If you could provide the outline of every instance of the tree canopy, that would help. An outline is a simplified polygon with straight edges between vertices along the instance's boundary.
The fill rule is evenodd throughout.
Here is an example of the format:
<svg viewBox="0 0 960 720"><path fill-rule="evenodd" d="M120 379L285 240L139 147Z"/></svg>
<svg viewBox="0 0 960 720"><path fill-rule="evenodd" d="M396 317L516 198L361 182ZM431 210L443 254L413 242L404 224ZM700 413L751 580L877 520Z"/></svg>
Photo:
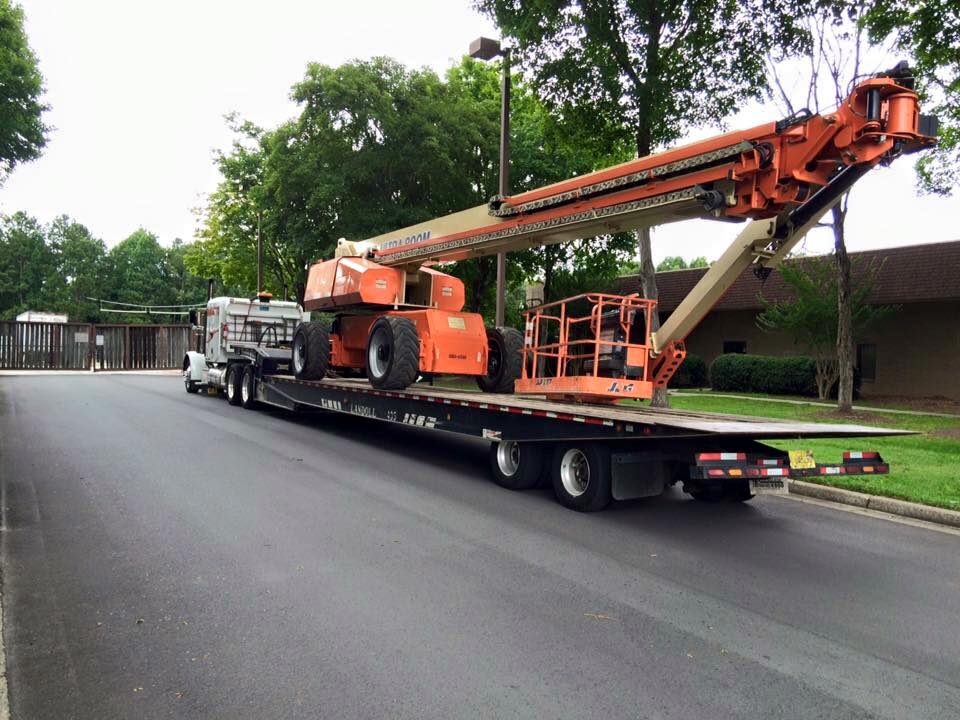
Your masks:
<svg viewBox="0 0 960 720"><path fill-rule="evenodd" d="M270 131L230 117L236 138L230 149L216 156L222 179L202 213L202 241L187 252L187 268L199 275L217 275L227 283L253 290L257 233L264 239L267 289L301 299L308 263L333 254L338 238L361 239L487 202L497 189L500 87L498 67L467 59L449 69L442 79L430 70L407 68L385 57L331 67L313 63L291 93L301 108L297 117ZM622 143L602 148L560 129L532 90L517 80L512 102L512 174L515 192L594 170L627 157L630 150ZM624 242L608 239L582 242L583 250L568 248L537 249L511 255L508 279L515 294L524 280L534 277L564 278L614 275ZM493 305L494 271L493 258L479 258L444 267L465 281L470 309L486 313ZM607 252L586 251L594 241Z"/></svg>
<svg viewBox="0 0 960 720"><path fill-rule="evenodd" d="M938 115L941 125L939 146L934 150L923 154L917 163L922 189L939 194L950 194L960 181L960 7L955 0L873 0L866 14L865 23L873 40L891 39L896 47L911 56L918 81L919 89L933 105L925 111Z"/></svg>
<svg viewBox="0 0 960 720"><path fill-rule="evenodd" d="M19 164L37 158L47 141L48 128L43 121L43 112L49 108L41 101L43 82L36 57L30 47L24 28L24 15L22 9L8 0L0 0L0 183Z"/></svg>

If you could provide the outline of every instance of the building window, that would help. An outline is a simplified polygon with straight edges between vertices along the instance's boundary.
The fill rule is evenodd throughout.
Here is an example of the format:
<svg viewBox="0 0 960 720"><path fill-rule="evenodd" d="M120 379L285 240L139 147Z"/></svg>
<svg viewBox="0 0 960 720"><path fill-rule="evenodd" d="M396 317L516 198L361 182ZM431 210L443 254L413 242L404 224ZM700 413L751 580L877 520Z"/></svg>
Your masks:
<svg viewBox="0 0 960 720"><path fill-rule="evenodd" d="M864 382L874 382L876 378L876 345L871 343L857 345L857 351L856 364L860 371L861 380Z"/></svg>
<svg viewBox="0 0 960 720"><path fill-rule="evenodd" d="M746 341L723 341L723 354L746 354Z"/></svg>

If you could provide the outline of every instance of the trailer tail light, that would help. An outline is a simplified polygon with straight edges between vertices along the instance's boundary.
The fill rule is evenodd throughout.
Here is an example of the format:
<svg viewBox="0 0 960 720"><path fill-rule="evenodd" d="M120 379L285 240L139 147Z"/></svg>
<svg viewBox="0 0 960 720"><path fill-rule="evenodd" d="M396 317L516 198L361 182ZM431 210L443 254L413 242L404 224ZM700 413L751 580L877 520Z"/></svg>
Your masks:
<svg viewBox="0 0 960 720"><path fill-rule="evenodd" d="M746 460L746 453L721 452L719 453L700 453L696 455L697 462L737 461Z"/></svg>
<svg viewBox="0 0 960 720"><path fill-rule="evenodd" d="M879 459L880 456L878 452L852 452L848 451L843 453L843 460L846 462L853 460Z"/></svg>
<svg viewBox="0 0 960 720"><path fill-rule="evenodd" d="M784 479L823 476L874 474L885 474L889 472L889 465L883 462L878 452L843 452L843 462L832 464L815 464L810 454L805 454L807 462L791 466L785 457L766 457L745 453L727 452L695 453L695 463L690 468L690 479L721 478L750 478L752 482L764 478L780 478Z"/></svg>

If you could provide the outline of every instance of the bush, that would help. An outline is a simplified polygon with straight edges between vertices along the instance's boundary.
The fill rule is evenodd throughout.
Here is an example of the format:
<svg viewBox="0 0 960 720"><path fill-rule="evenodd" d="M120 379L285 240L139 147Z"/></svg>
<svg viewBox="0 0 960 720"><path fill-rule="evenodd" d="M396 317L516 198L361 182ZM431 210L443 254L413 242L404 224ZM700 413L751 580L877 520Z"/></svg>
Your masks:
<svg viewBox="0 0 960 720"><path fill-rule="evenodd" d="M700 388L708 386L708 371L706 363L700 356L690 353L688 353L682 364L670 380L669 386L673 388Z"/></svg>
<svg viewBox="0 0 960 720"><path fill-rule="evenodd" d="M710 380L712 390L750 392L817 397L816 368L814 360L807 356L778 357L738 354L726 354L716 358L710 368ZM854 398L858 398L860 387L860 372L855 370L854 377ZM831 397L836 397L836 384L834 384Z"/></svg>

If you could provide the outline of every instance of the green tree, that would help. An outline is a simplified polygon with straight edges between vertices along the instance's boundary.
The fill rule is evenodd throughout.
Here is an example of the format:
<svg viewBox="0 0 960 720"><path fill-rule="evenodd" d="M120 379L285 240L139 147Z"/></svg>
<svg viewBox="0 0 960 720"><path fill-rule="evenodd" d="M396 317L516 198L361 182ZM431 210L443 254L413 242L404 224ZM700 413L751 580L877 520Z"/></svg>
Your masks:
<svg viewBox="0 0 960 720"><path fill-rule="evenodd" d="M47 241L54 260L54 276L48 284L50 291L47 304L66 313L71 320L82 321L98 320L97 305L87 297L101 298L104 291L107 272L106 249L102 240L93 237L88 228L65 215L61 215L52 222L46 231Z"/></svg>
<svg viewBox="0 0 960 720"><path fill-rule="evenodd" d="M790 300L772 302L758 295L764 309L757 317L757 326L768 332L783 332L789 335L813 357L816 365L818 395L821 400L827 399L840 374L836 351L839 320L839 288L838 277L832 256L819 256L799 259L779 266L779 270L794 295ZM851 290L850 300L852 335L854 342L872 323L895 310L890 306L869 305L868 300L874 289L881 264L861 265L857 274L863 280Z"/></svg>
<svg viewBox="0 0 960 720"><path fill-rule="evenodd" d="M170 305L176 302L176 294L168 272L166 251L160 244L155 234L140 228L110 250L108 257L110 265L107 299L118 302L142 305ZM167 322L166 316L150 316L132 312L114 317L117 322Z"/></svg>
<svg viewBox="0 0 960 720"><path fill-rule="evenodd" d="M49 304L48 289L53 278L54 256L46 243L43 229L38 221L22 212L18 212L10 216L4 216L0 221L0 317L10 320L25 310L54 310L58 308Z"/></svg>
<svg viewBox="0 0 960 720"><path fill-rule="evenodd" d="M934 151L924 154L916 161L922 190L943 195L950 194L960 181L960 7L955 0L874 0L869 2L864 21L874 42L892 42L896 48L911 56L920 91L932 106L927 112L934 112L941 122L939 144Z"/></svg>
<svg viewBox="0 0 960 720"><path fill-rule="evenodd" d="M486 202L496 192L500 93L498 68L467 59L449 70L442 81L430 70L408 70L391 60L380 58L336 67L311 65L292 93L301 107L298 117L269 132L232 118L236 139L230 150L216 158L223 179L203 210L203 241L187 251L186 265L194 274L219 276L226 283L253 289L257 232L263 237L269 288L302 298L307 264L333 254L338 238L361 239ZM588 171L623 157L608 150L601 161L583 144L558 131L537 96L518 81L513 104L513 175L516 190L528 189ZM494 259L480 258L444 267L465 280L470 309L484 313L493 303ZM512 255L508 279L515 294L529 274L544 275L545 262L563 266L565 255L538 250ZM587 252L581 262L603 268L606 258Z"/></svg>
<svg viewBox="0 0 960 720"><path fill-rule="evenodd" d="M43 79L38 67L37 59L30 47L24 29L24 15L21 7L6 0L0 0L0 183L18 164L38 158L47 140L48 129L43 120L43 114L49 107L40 101L43 90Z"/></svg>
<svg viewBox="0 0 960 720"><path fill-rule="evenodd" d="M488 14L516 46L516 54L535 79L538 90L551 110L561 114L569 123L591 129L599 143L629 140L640 158L684 135L692 127L721 122L749 99L759 99L766 85L765 56L773 47L784 53L803 48L803 35L792 26L792 3L769 3L764 0L568 0L529 3L518 0L476 0L477 7ZM657 291L648 228L637 232L643 295L656 299ZM656 393L653 405L667 405L666 391ZM656 316L652 330L660 326Z"/></svg>

